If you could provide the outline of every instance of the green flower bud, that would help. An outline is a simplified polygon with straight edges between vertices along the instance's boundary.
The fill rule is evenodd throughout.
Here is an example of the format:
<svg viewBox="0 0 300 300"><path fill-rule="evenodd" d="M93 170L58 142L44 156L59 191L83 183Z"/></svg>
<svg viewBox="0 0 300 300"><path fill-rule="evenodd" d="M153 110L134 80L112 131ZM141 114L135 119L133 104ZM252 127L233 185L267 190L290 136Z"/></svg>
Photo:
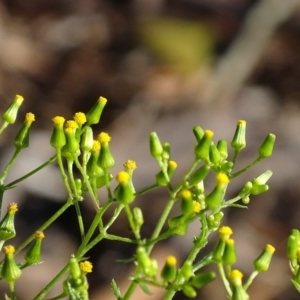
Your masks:
<svg viewBox="0 0 300 300"><path fill-rule="evenodd" d="M248 181L248 183L247 181L243 188L238 195L239 197L244 198L244 197L249 195L250 193L251 195L251 191L253 186L252 182Z"/></svg>
<svg viewBox="0 0 300 300"><path fill-rule="evenodd" d="M144 222L143 214L141 209L138 207L134 207L133 210L133 220L135 227L139 230L143 224Z"/></svg>
<svg viewBox="0 0 300 300"><path fill-rule="evenodd" d="M181 273L187 282L192 276L194 276L192 265L192 263L187 261L183 264L183 265L180 271L181 271Z"/></svg>
<svg viewBox="0 0 300 300"><path fill-rule="evenodd" d="M133 192L130 180L131 177L130 174L124 171L120 171L116 177L116 179L119 183L119 185L115 188L114 193L116 197L117 201L124 205L127 205L134 201L135 196L134 192Z"/></svg>
<svg viewBox="0 0 300 300"><path fill-rule="evenodd" d="M297 253L299 249L300 251L300 234L299 230L295 229L294 228L291 232L291 233L288 238L287 247L287 254L288 258L292 261L297 259Z"/></svg>
<svg viewBox="0 0 300 300"><path fill-rule="evenodd" d="M236 253L234 244L234 240L229 238L225 242L225 246L223 255L222 260L226 265L232 265L236 262L237 256L236 258Z"/></svg>
<svg viewBox="0 0 300 300"><path fill-rule="evenodd" d="M204 165L198 169L191 174L189 181L189 185L192 186L193 186L198 183L204 180L208 174L210 170L210 167L206 165Z"/></svg>
<svg viewBox="0 0 300 300"><path fill-rule="evenodd" d="M144 271L147 276L154 278L157 276L158 268L158 264L156 260L151 260L151 265Z"/></svg>
<svg viewBox="0 0 300 300"><path fill-rule="evenodd" d="M3 264L1 271L1 277L5 280L10 284L12 284L21 276L22 272L21 270L16 263L14 259L15 248L13 246L9 245L3 248L3 252L5 256Z"/></svg>
<svg viewBox="0 0 300 300"><path fill-rule="evenodd" d="M109 143L111 139L111 138L107 133L101 132L98 137L98 141L100 142L101 146L100 152L98 160L98 166L102 168L103 170L107 170L111 168L115 165L115 161L110 151L109 147Z"/></svg>
<svg viewBox="0 0 300 300"><path fill-rule="evenodd" d="M65 120L66 119L60 116L57 116L52 119L52 120L54 124L52 135L50 140L50 144L56 149L63 149L61 148L65 145L66 141L65 133L64 132L63 127Z"/></svg>
<svg viewBox="0 0 300 300"><path fill-rule="evenodd" d="M63 147L62 150L62 154L65 158L69 160L73 160L78 156L80 155L79 144L79 142L76 137L76 130L78 127L77 123L74 121L67 121L67 124L65 129L64 130L66 139L66 143Z"/></svg>
<svg viewBox="0 0 300 300"><path fill-rule="evenodd" d="M274 251L275 253L275 249L272 245L268 244L267 244L264 250L254 262L254 266L256 271L261 272L267 271L269 267Z"/></svg>
<svg viewBox="0 0 300 300"><path fill-rule="evenodd" d="M245 138L246 132L246 121L242 120L239 120L237 124L236 130L232 141L231 144L232 148L237 152L239 152L244 148L246 147L246 142Z"/></svg>
<svg viewBox="0 0 300 300"><path fill-rule="evenodd" d="M170 148L170 144L166 142L163 145L163 150L162 157L163 161L168 162L170 158L171 151Z"/></svg>
<svg viewBox="0 0 300 300"><path fill-rule="evenodd" d="M227 226L224 226L219 229L219 239L217 245L213 251L213 258L216 262L221 263L223 262L223 256L225 248L225 244L226 240L228 240L233 232L231 228Z"/></svg>
<svg viewBox="0 0 300 300"><path fill-rule="evenodd" d="M92 149L90 151L91 154L87 163L86 168L87 175L91 178L97 178L103 175L104 173L102 169L98 166L98 161L101 145L100 147L100 142L94 140Z"/></svg>
<svg viewBox="0 0 300 300"><path fill-rule="evenodd" d="M213 272L205 272L198 274L192 278L191 283L191 285L198 289L202 288L204 286L215 279L216 277L215 273Z"/></svg>
<svg viewBox="0 0 300 300"><path fill-rule="evenodd" d="M228 184L229 184L229 180L228 176L224 173L218 173L216 177L216 181L217 181L216 185L212 192L208 195L207 195L205 199L206 207L209 209L215 209L220 208L223 202L226 189Z"/></svg>
<svg viewBox="0 0 300 300"><path fill-rule="evenodd" d="M171 179L172 176L177 167L177 163L174 161L169 161L168 164L167 173L169 178L167 179L162 171L156 174L156 181L159 186L165 186L167 185L169 181L168 179Z"/></svg>
<svg viewBox="0 0 300 300"><path fill-rule="evenodd" d="M148 271L152 266L152 262L144 247L138 247L136 253L136 258L138 263L142 268L144 272L145 273L149 272Z"/></svg>
<svg viewBox="0 0 300 300"><path fill-rule="evenodd" d="M165 264L161 272L161 276L164 280L164 281L168 282L174 280L176 276L177 271L176 266L177 261L175 257L173 256L168 256L166 260Z"/></svg>
<svg viewBox="0 0 300 300"><path fill-rule="evenodd" d="M170 229L172 229L172 231L174 234L181 235L185 235L185 234L187 231L189 223L189 219L184 215L180 215L180 216L173 217L168 220L168 224Z"/></svg>
<svg viewBox="0 0 300 300"><path fill-rule="evenodd" d="M3 219L1 220L0 225L0 241L5 241L12 238L16 235L16 233L14 225L14 218L15 214L18 210L18 208L17 204L13 202L14 203L10 203L7 209L7 212Z"/></svg>
<svg viewBox="0 0 300 300"><path fill-rule="evenodd" d="M234 165L233 162L229 161L225 161L227 160L223 161L221 165L221 169L220 171L227 174L231 172Z"/></svg>
<svg viewBox="0 0 300 300"><path fill-rule="evenodd" d="M231 299L234 300L249 300L249 296L248 295L244 289L242 283L242 279L243 275L240 271L236 270L232 270L229 277L232 287L232 295Z"/></svg>
<svg viewBox="0 0 300 300"><path fill-rule="evenodd" d="M151 132L149 137L150 145L150 152L153 157L157 159L159 159L161 158L164 151L164 150L158 136L156 132Z"/></svg>
<svg viewBox="0 0 300 300"><path fill-rule="evenodd" d="M105 184L106 186L106 182L107 180L110 181L113 179L113 176L110 172L109 174L103 175L97 178L96 179L96 186L98 189L104 186Z"/></svg>
<svg viewBox="0 0 300 300"><path fill-rule="evenodd" d="M200 142L204 135L204 131L200 126L196 126L193 128L193 132L196 138L197 142L197 143L201 143Z"/></svg>
<svg viewBox="0 0 300 300"><path fill-rule="evenodd" d="M195 154L197 159L200 159L206 162L207 163L209 163L209 155L212 139L212 138L214 134L212 131L208 130L207 129L204 133L204 135L200 142L196 145L195 150Z"/></svg>
<svg viewBox="0 0 300 300"><path fill-rule="evenodd" d="M30 113L27 113L25 117L25 120L21 128L15 137L14 142L16 149L20 149L27 148L29 145L29 132L32 122L35 121L35 117L34 114Z"/></svg>
<svg viewBox="0 0 300 300"><path fill-rule="evenodd" d="M39 231L37 231L35 236L35 240L33 242L31 246L28 250L25 255L25 259L27 264L30 265L38 264L40 262L41 258L41 249L42 241L44 238L45 237L43 232Z"/></svg>
<svg viewBox="0 0 300 300"><path fill-rule="evenodd" d="M228 155L228 152L227 141L222 139L220 140L219 140L217 144L217 148L219 151L220 155L222 159L222 160L227 159Z"/></svg>
<svg viewBox="0 0 300 300"><path fill-rule="evenodd" d="M102 112L107 102L107 99L103 97L99 97L99 98L92 108L90 109L86 115L87 123L88 125L97 124L99 123Z"/></svg>
<svg viewBox="0 0 300 300"><path fill-rule="evenodd" d="M259 156L260 158L264 158L268 157L272 155L273 149L275 143L276 137L273 133L269 134L261 145L258 150Z"/></svg>
<svg viewBox="0 0 300 300"><path fill-rule="evenodd" d="M210 149L209 155L209 159L212 164L217 165L220 163L221 159L222 159L220 154L219 151L216 146L212 143Z"/></svg>
<svg viewBox="0 0 300 300"><path fill-rule="evenodd" d="M267 191L268 191L269 187L267 184L263 184L261 185L253 185L252 189L251 190L251 194L254 195L258 195Z"/></svg>
<svg viewBox="0 0 300 300"><path fill-rule="evenodd" d="M183 284L182 290L183 294L189 298L195 298L197 296L197 292L196 291L192 286L185 284L184 286Z"/></svg>
<svg viewBox="0 0 300 300"><path fill-rule="evenodd" d="M16 95L13 101L7 109L3 112L2 116L2 120L7 123L9 124L13 124L16 120L19 108L24 100L24 99L22 96L18 95Z"/></svg>
<svg viewBox="0 0 300 300"><path fill-rule="evenodd" d="M180 194L181 198L182 198L181 203L181 212L184 214L188 215L192 213L193 213L194 209L193 198L192 200L192 195L191 191L187 190L182 190Z"/></svg>
<svg viewBox="0 0 300 300"><path fill-rule="evenodd" d="M93 147L94 143L93 134L92 128L88 126L87 125L84 129L81 140L80 147L82 151L86 151L86 152L90 151Z"/></svg>
<svg viewBox="0 0 300 300"><path fill-rule="evenodd" d="M266 184L273 174L273 172L271 170L267 170L252 181L253 186L256 185L261 185Z"/></svg>

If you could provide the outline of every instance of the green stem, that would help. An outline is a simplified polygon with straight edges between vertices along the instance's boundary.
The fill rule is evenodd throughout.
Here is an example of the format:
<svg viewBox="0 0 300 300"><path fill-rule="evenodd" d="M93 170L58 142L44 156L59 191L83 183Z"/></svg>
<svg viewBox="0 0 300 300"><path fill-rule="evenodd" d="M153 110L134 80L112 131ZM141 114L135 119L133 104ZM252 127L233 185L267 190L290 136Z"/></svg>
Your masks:
<svg viewBox="0 0 300 300"><path fill-rule="evenodd" d="M2 133L9 124L8 122L4 122L1 127L0 130L0 136Z"/></svg>
<svg viewBox="0 0 300 300"><path fill-rule="evenodd" d="M38 231L43 231L59 217L69 206L73 204L73 202L71 198L69 198L66 203L41 226L38 229ZM16 254L19 252L29 244L35 237L36 233L31 234L26 240L19 245L16 250Z"/></svg>
<svg viewBox="0 0 300 300"><path fill-rule="evenodd" d="M236 177L245 172L254 166L264 158L258 157L258 158L254 160L254 161L244 168L239 171L236 172L230 175L230 179L232 179Z"/></svg>
<svg viewBox="0 0 300 300"><path fill-rule="evenodd" d="M250 276L246 283L245 283L243 287L245 291L247 290L255 278L259 273L258 271L253 271L253 272Z"/></svg>
<svg viewBox="0 0 300 300"><path fill-rule="evenodd" d="M228 296L231 297L232 295L232 291L230 287L230 285L226 277L224 270L223 265L222 263L218 263L217 266L218 266L218 270L222 280L224 286Z"/></svg>
<svg viewBox="0 0 300 300"><path fill-rule="evenodd" d="M6 177L9 171L15 162L21 151L21 148L16 148L14 153L11 159L2 173L0 177L0 184L3 185L4 180Z"/></svg>
<svg viewBox="0 0 300 300"><path fill-rule="evenodd" d="M136 196L145 194L146 193L151 190L155 189L156 188L160 186L156 183L154 184L144 188L137 192L136 191Z"/></svg>
<svg viewBox="0 0 300 300"><path fill-rule="evenodd" d="M140 243L141 238L140 235L139 230L136 230L136 228L133 220L133 216L131 211L129 205L125 205L124 207L126 215L127 215L127 218L129 222L130 227L133 232L135 237L138 242L139 245Z"/></svg>

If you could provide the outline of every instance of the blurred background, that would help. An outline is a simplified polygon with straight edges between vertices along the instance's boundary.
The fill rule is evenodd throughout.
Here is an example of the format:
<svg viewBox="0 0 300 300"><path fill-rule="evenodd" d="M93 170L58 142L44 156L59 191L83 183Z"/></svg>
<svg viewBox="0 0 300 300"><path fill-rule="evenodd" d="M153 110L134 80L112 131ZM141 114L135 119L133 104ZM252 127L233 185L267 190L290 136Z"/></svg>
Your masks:
<svg viewBox="0 0 300 300"><path fill-rule="evenodd" d="M171 142L172 159L178 162L175 181L180 179L193 159L194 136L191 129L196 125L215 131L215 139L224 138L230 142L238 119L247 120L247 147L241 154L240 167L255 159L257 149L268 133L274 133L278 136L274 155L233 182L227 197L235 195L247 180L251 180L267 169L273 170L274 174L269 183L270 189L266 194L252 198L248 210L230 209L222 224L232 226L238 254L236 267L242 270L246 277L251 273L253 261L268 242L277 248L269 272L260 275L250 288L251 299L262 300L298 299L298 295L292 286L286 255L286 240L291 228L300 228L300 167L300 0L213 0L98 0L73 1L67 0L37 1L5 0L0 2L0 110L5 109L17 93L25 97L16 125L8 128L0 139L0 167L4 167L12 153L12 138L22 123L24 114L29 111L37 115L32 130L30 148L24 151L6 181L8 183L43 163L55 153L49 144L53 117L61 114L68 120L78 111L87 112L100 95L109 99L100 123L95 129L96 134L106 130L112 137L111 149L117 163L114 174L120 170L127 159L135 160L138 166L134 178L136 189L152 184L158 168L148 151L148 134L155 130L163 142ZM11 242L16 246L37 228L62 205L67 198L57 168L53 165L5 194L4 207L10 202L18 202L19 208L16 219L17 237ZM62 267L79 244L75 210L71 208L45 232L43 255L44 264L26 270L16 288L18 300L32 299ZM133 267L115 261L132 257L134 250L133 246L109 242L102 242L89 253L95 271L89 276L91 300L114 299L109 285L112 276L125 291ZM192 246L193 236L199 234L199 223L190 226L188 235L157 244L153 255L162 265L167 255L172 254L183 260ZM136 204L147 210L144 235L149 236L164 205L166 193L159 190L139 200ZM198 293L197 299L226 299L224 289L217 280ZM119 222L112 228L113 233L130 236L126 219L121 215ZM133 299L163 299L163 291L152 289L152 297L137 291ZM82 203L84 217L88 222L92 220L94 212L89 200ZM209 250L216 244L217 233L210 240ZM48 297L53 297L62 291L59 285ZM187 299L180 292L175 299ZM5 284L1 284L1 289L6 290Z"/></svg>

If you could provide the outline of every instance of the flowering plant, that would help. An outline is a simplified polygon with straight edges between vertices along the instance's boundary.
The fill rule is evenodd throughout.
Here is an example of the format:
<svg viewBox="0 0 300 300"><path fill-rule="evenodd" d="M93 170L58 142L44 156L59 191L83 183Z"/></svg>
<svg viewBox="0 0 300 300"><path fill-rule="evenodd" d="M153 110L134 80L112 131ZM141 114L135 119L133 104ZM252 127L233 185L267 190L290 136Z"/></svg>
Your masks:
<svg viewBox="0 0 300 300"><path fill-rule="evenodd" d="M87 274L92 271L92 263L85 259L92 248L103 240L112 240L134 244L136 249L132 259L137 267L130 278L131 283L125 291L120 290L116 281L112 279L111 286L116 299L129 300L138 285L150 295L152 285L166 290L164 300L172 299L176 293L180 291L190 298L195 298L198 290L216 278L215 271L203 271L203 266L215 264L229 299L249 300L248 288L258 274L268 269L275 248L269 243L253 263L254 270L244 284L242 271L232 268L237 259L231 227L221 225L225 209L229 207L246 208L252 196L268 191L267 183L273 172L268 170L246 183L235 197L227 199L226 191L231 181L264 159L271 156L276 136L269 133L258 149L256 158L248 165L236 171L236 162L241 152L246 146L246 121L239 120L230 145L233 150L233 158L229 158L227 140L221 139L216 144L213 140L214 133L197 126L192 130L195 136L194 161L180 182L176 186L172 181L172 177L177 167L177 163L171 159L170 143L161 143L156 131L149 134L150 152L160 169L151 186L136 191L134 184L134 171L137 167L135 161L129 160L124 163L124 169L113 175L111 171L115 164L115 159L110 149L110 135L101 131L94 140L93 124L98 124L107 101L104 97L100 97L93 107L85 114L81 112L76 113L72 120L66 121L63 116L53 117L53 132L49 139L51 145L55 150L55 155L42 165L10 183L4 183L7 175L22 150L29 146L30 129L35 118L32 113L26 114L24 123L14 139L15 152L0 176L0 210L2 206L3 194L33 174L53 163L57 163L68 196L61 208L34 233L18 246L6 245L7 241L15 236L14 219L18 208L17 203L11 203L0 223L0 246L4 254L4 258L1 264L1 278L9 283L10 293L5 299L17 299L15 284L22 274L22 270L41 263L41 253L44 231L71 206L75 206L81 240L80 246L61 270L33 299L44 299L56 283L61 282L64 275L68 274L67 279L63 281L61 294L51 299L60 299L67 297L72 300L89 299ZM176 257L170 254L166 257L164 266L160 268L151 254L153 249L161 240L177 235L185 235L191 222L198 222L201 229L198 235L194 237L192 248L182 264L178 267ZM165 188L168 192L168 198L150 237L146 239L141 233L141 227L145 226L142 209L135 205L135 199L149 191L158 188ZM295 286L299 289L300 276L299 263L300 233L295 230L289 240L289 256L293 273ZM2 114L3 123L0 129L0 135L7 126L15 122L19 108L23 101L23 97L17 95L12 103ZM109 231L123 210L125 213L134 238L119 236ZM81 214L81 202L91 199L94 209L94 218L88 227ZM202 251L208 243L208 237L215 231L219 231L219 238L213 250L208 255L203 255ZM23 261L16 263L14 256L30 244ZM209 174L215 174L215 183L213 188L208 188ZM99 189L106 189L107 199L99 199ZM112 206L115 210L106 222L103 217ZM171 213L179 205L180 215L171 217ZM116 188L111 183L114 177L116 181Z"/></svg>

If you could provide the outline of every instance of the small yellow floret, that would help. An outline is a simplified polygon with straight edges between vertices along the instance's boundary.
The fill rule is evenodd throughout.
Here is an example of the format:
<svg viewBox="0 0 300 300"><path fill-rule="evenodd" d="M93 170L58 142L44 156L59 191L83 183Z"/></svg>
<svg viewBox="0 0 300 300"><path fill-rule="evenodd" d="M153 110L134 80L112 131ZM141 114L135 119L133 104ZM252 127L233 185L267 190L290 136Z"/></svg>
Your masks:
<svg viewBox="0 0 300 300"><path fill-rule="evenodd" d="M87 120L86 121L86 116L85 114L81 112L77 112L73 117L76 123L80 125L81 125L85 124Z"/></svg>
<svg viewBox="0 0 300 300"><path fill-rule="evenodd" d="M34 114L29 112L30 113L26 113L25 118L25 123L29 123L30 125L34 120L35 122L35 115Z"/></svg>
<svg viewBox="0 0 300 300"><path fill-rule="evenodd" d="M78 124L73 120L69 120L67 121L65 126L67 127L65 128L77 129L78 128Z"/></svg>
<svg viewBox="0 0 300 300"><path fill-rule="evenodd" d="M70 127L66 127L64 130L64 132L68 135L72 135L74 133L74 129Z"/></svg>
<svg viewBox="0 0 300 300"><path fill-rule="evenodd" d="M177 163L174 161L169 161L168 166L170 169L176 169L177 167Z"/></svg>
<svg viewBox="0 0 300 300"><path fill-rule="evenodd" d="M136 163L135 161L131 160L127 160L126 163L125 162L123 166L127 169L130 170L135 170L137 168Z"/></svg>
<svg viewBox="0 0 300 300"><path fill-rule="evenodd" d="M19 104L20 106L24 100L23 96L20 95L16 95L14 101L14 102Z"/></svg>
<svg viewBox="0 0 300 300"><path fill-rule="evenodd" d="M187 200L190 199L191 199L192 195L191 191L189 190L182 190L181 192L181 196L182 198Z"/></svg>
<svg viewBox="0 0 300 300"><path fill-rule="evenodd" d="M102 132L98 135L98 141L101 143L106 143L110 142L111 138L108 133Z"/></svg>
<svg viewBox="0 0 300 300"><path fill-rule="evenodd" d="M98 100L99 104L104 105L107 103L107 99L101 96L101 98L100 96Z"/></svg>
<svg viewBox="0 0 300 300"><path fill-rule="evenodd" d="M10 245L3 247L3 252L5 255L14 254L15 250L14 246Z"/></svg>
<svg viewBox="0 0 300 300"><path fill-rule="evenodd" d="M93 141L93 145L91 151L92 152L96 152L100 151L101 147L100 142L96 140Z"/></svg>
<svg viewBox="0 0 300 300"><path fill-rule="evenodd" d="M233 243L235 243L233 239L227 239L226 242L226 244L230 246L233 245L235 244Z"/></svg>
<svg viewBox="0 0 300 300"><path fill-rule="evenodd" d="M61 116L57 116L52 119L52 120L55 126L56 125L60 125L64 124L65 120L65 118Z"/></svg>
<svg viewBox="0 0 300 300"><path fill-rule="evenodd" d="M243 276L242 272L239 272L241 271L234 269L236 270L232 270L230 274L230 278L233 280L237 279L241 279Z"/></svg>
<svg viewBox="0 0 300 300"><path fill-rule="evenodd" d="M273 254L275 251L275 247L271 246L273 245L267 244L265 250L270 253Z"/></svg>
<svg viewBox="0 0 300 300"><path fill-rule="evenodd" d="M93 266L91 262L87 261L82 261L84 262L80 262L79 265L80 268L82 272L87 273L91 273L92 271Z"/></svg>
<svg viewBox="0 0 300 300"><path fill-rule="evenodd" d="M201 210L201 206L199 202L195 201L193 201L193 209L194 213L199 213Z"/></svg>
<svg viewBox="0 0 300 300"><path fill-rule="evenodd" d="M45 236L43 232L41 231L36 231L35 239L37 240L41 240L44 239Z"/></svg>
<svg viewBox="0 0 300 300"><path fill-rule="evenodd" d="M220 236L230 236L232 233L233 235L233 233L232 229L228 226L222 226L219 230Z"/></svg>
<svg viewBox="0 0 300 300"><path fill-rule="evenodd" d="M218 184L228 184L230 180L229 180L228 176L224 173L221 172L216 175L216 180Z"/></svg>
<svg viewBox="0 0 300 300"><path fill-rule="evenodd" d="M211 138L214 136L214 132L210 130L205 130L204 135L206 136L204 137Z"/></svg>
<svg viewBox="0 0 300 300"><path fill-rule="evenodd" d="M170 266L175 266L177 262L176 258L173 256L168 256L166 260L166 264Z"/></svg>
<svg viewBox="0 0 300 300"><path fill-rule="evenodd" d="M124 171L122 171L118 173L116 177L116 179L119 183L123 183L127 182L130 178L130 174Z"/></svg>
<svg viewBox="0 0 300 300"><path fill-rule="evenodd" d="M9 212L13 212L14 214L17 210L18 212L18 207L17 203L12 202L12 203L9 204L7 210Z"/></svg>
<svg viewBox="0 0 300 300"><path fill-rule="evenodd" d="M246 125L246 121L244 120L239 120L238 122L238 126L239 125L245 126Z"/></svg>

